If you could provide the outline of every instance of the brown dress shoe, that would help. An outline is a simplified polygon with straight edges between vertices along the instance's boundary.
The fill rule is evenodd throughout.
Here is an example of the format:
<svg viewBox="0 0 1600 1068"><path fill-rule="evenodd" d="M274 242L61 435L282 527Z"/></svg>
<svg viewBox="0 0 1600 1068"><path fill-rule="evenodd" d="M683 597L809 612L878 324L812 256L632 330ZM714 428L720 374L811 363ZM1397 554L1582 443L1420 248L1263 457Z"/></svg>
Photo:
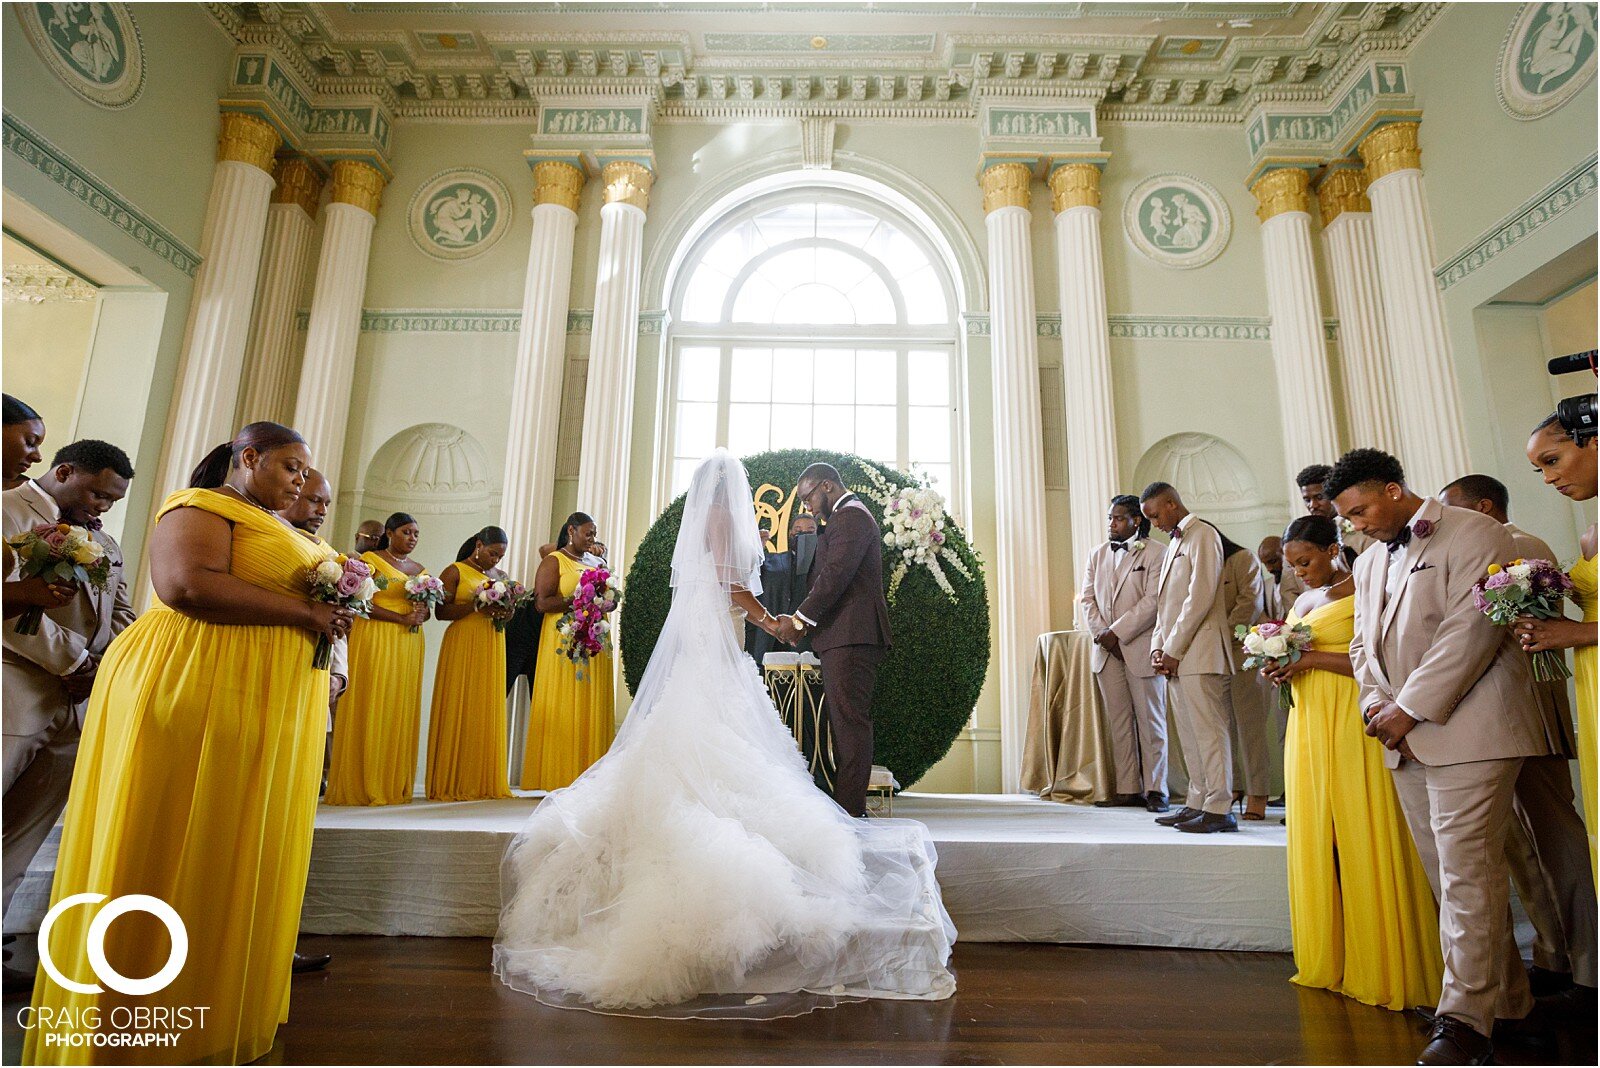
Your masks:
<svg viewBox="0 0 1600 1068"><path fill-rule="evenodd" d="M1469 1025L1450 1016L1436 1016L1429 1032L1429 1040L1415 1062L1419 1065L1483 1065L1489 1063L1493 1050L1492 1042Z"/></svg>

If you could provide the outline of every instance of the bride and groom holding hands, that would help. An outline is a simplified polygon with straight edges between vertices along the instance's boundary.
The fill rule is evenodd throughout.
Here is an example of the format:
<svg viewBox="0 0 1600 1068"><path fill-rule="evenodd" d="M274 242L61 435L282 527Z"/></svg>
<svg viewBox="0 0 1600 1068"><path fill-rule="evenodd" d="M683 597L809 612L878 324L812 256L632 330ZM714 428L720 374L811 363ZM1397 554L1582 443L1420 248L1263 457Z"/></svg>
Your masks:
<svg viewBox="0 0 1600 1068"><path fill-rule="evenodd" d="M940 897L933 844L924 825L909 820L862 820L872 757L871 696L891 638L882 575L882 536L874 516L828 464L811 465L800 478L795 497L824 522L810 592L792 615L771 617L757 600L764 552L746 472L738 459L719 448L693 474L672 562L672 605L626 719L609 753L569 787L546 796L510 845L502 865L502 910L493 967L503 982L548 1004L619 1014L664 1017L780 1017L861 998L942 999L955 993L948 962L956 933ZM834 801L819 792L759 675L726 622L730 605L785 643L809 632L819 659L838 766Z"/></svg>

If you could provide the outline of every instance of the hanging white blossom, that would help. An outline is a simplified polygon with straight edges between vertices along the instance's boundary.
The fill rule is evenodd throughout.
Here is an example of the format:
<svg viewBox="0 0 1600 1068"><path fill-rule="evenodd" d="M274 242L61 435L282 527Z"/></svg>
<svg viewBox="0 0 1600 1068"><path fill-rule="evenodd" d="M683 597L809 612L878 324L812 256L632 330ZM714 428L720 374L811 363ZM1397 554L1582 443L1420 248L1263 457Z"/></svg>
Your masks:
<svg viewBox="0 0 1600 1068"><path fill-rule="evenodd" d="M877 471L863 464L863 471L873 486L873 490L856 490L870 497L882 507L884 516L884 543L898 558L891 573L888 596L891 603L901 582L912 567L924 566L953 603L958 598L943 568L946 563L969 581L973 577L966 564L948 542L946 532L947 516L944 497L927 485L894 487Z"/></svg>

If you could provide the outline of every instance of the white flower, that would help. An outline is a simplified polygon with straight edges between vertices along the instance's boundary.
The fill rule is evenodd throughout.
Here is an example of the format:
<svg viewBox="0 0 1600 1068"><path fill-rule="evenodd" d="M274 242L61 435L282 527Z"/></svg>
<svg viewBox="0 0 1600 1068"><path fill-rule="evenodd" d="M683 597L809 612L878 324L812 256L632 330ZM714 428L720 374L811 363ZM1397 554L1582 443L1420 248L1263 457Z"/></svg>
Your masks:
<svg viewBox="0 0 1600 1068"><path fill-rule="evenodd" d="M1145 541L1141 538L1136 538L1128 543L1129 551L1137 552L1142 550L1145 546Z"/></svg>
<svg viewBox="0 0 1600 1068"><path fill-rule="evenodd" d="M85 538L72 546L72 558L78 564L87 566L93 564L105 556L105 550L100 544L89 538Z"/></svg>
<svg viewBox="0 0 1600 1068"><path fill-rule="evenodd" d="M1263 641L1261 650L1264 655L1274 658L1285 657L1289 652L1289 644L1287 638L1281 633Z"/></svg>
<svg viewBox="0 0 1600 1068"><path fill-rule="evenodd" d="M1260 655L1263 650L1263 645L1264 639L1255 631L1248 632L1243 640L1243 645L1246 651L1253 655Z"/></svg>
<svg viewBox="0 0 1600 1068"><path fill-rule="evenodd" d="M314 572L314 581L319 584L326 585L335 585L342 575L342 568L335 560L327 559L318 564Z"/></svg>
<svg viewBox="0 0 1600 1068"><path fill-rule="evenodd" d="M356 599L363 601L370 601L375 595L377 591L376 583L370 577L364 580Z"/></svg>
<svg viewBox="0 0 1600 1068"><path fill-rule="evenodd" d="M1520 585L1526 585L1531 575L1532 570L1531 565L1524 563L1510 565L1506 570Z"/></svg>

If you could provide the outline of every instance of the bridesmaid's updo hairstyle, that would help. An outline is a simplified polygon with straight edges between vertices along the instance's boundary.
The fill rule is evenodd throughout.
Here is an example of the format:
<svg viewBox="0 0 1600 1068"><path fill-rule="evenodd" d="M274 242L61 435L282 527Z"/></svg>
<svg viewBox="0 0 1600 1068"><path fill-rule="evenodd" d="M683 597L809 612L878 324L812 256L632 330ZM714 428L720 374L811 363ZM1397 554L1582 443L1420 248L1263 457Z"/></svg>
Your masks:
<svg viewBox="0 0 1600 1068"><path fill-rule="evenodd" d="M570 543L570 530L574 527L579 527L594 521L591 516L580 511L574 511L563 523L557 537L556 548L560 550L565 548Z"/></svg>
<svg viewBox="0 0 1600 1068"><path fill-rule="evenodd" d="M417 523L414 517L407 513L401 512L394 512L384 523L384 532L380 537L376 549L383 552L389 548L389 533L409 524ZM472 549L469 546L468 552L469 556Z"/></svg>
<svg viewBox="0 0 1600 1068"><path fill-rule="evenodd" d="M486 545L499 544L508 544L509 540L508 536L502 528L490 525L485 527L467 539L458 551L456 562L466 561L473 553L477 544L481 543Z"/></svg>
<svg viewBox="0 0 1600 1068"><path fill-rule="evenodd" d="M191 474L189 481L190 488L218 489L224 485L231 470L238 464L239 458L247 448L253 448L259 453L266 453L283 446L293 444L305 444L305 439L296 431L280 424L268 421L260 421L243 426L231 441L218 445L203 458Z"/></svg>
<svg viewBox="0 0 1600 1068"><path fill-rule="evenodd" d="M1290 523L1282 536L1282 545L1286 546L1293 541L1301 541L1325 550L1342 543L1338 526L1333 518L1314 514L1309 514L1298 517ZM1357 557L1356 551L1348 546L1342 546L1342 555L1347 566L1352 565Z"/></svg>
<svg viewBox="0 0 1600 1068"><path fill-rule="evenodd" d="M43 422L42 417L29 405L17 398L9 394L0 394L0 423L7 426L23 423L36 421Z"/></svg>

